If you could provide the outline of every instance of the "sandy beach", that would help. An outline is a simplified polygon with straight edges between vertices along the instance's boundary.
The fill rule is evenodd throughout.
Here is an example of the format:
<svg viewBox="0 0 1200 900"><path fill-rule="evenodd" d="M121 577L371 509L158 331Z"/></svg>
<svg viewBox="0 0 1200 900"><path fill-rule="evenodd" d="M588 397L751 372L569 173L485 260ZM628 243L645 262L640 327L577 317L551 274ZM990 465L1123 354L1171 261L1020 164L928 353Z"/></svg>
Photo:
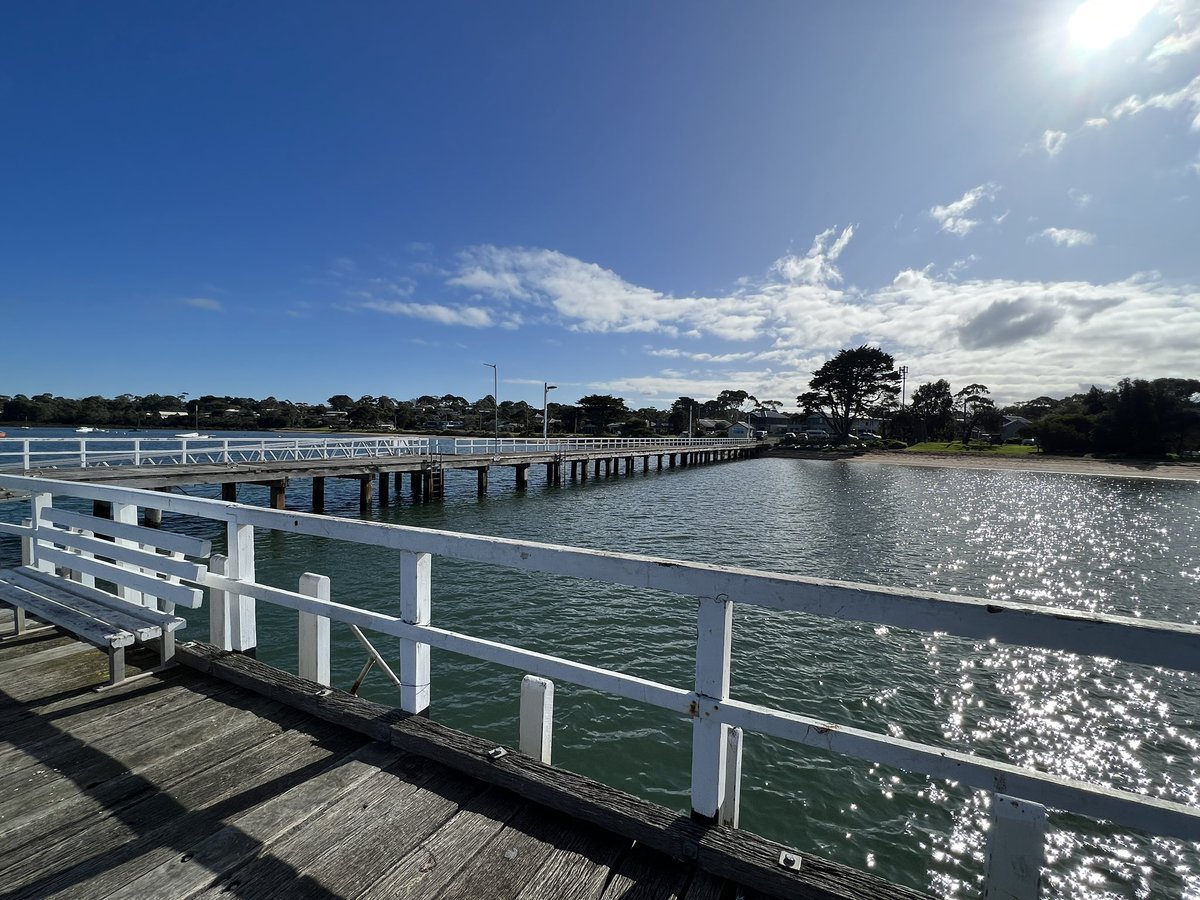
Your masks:
<svg viewBox="0 0 1200 900"><path fill-rule="evenodd" d="M872 465L899 465L923 467L1035 472L1133 478L1143 478L1200 482L1200 462L1171 462L1151 460L1103 460L1080 457L1027 456L1023 457L997 457L931 453L909 454L902 452L875 451L844 458L849 462Z"/></svg>

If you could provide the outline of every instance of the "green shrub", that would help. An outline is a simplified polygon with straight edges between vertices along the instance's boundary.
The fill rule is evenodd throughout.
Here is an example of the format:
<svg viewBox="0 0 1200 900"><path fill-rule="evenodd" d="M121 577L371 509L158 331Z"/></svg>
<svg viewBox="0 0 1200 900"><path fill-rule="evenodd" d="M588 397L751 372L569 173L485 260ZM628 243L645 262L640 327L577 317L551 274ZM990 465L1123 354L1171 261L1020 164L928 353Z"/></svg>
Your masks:
<svg viewBox="0 0 1200 900"><path fill-rule="evenodd" d="M894 450L902 450L907 449L908 446L906 442L899 440L890 440L886 442L887 449Z"/></svg>

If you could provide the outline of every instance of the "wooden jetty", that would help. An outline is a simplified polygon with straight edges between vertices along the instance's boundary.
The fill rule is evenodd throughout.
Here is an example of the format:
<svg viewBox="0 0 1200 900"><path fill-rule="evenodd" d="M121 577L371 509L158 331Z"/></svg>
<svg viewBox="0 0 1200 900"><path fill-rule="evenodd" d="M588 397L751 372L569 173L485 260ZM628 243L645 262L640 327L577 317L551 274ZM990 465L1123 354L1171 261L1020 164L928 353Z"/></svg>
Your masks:
<svg viewBox="0 0 1200 900"><path fill-rule="evenodd" d="M523 756L413 716L301 680L244 656L200 644L180 645L177 668L97 694L108 673L103 653L54 632L0 642L0 885L5 897L174 898L178 897L457 898L675 898L701 900L740 897L900 898L924 896L804 853L798 869L779 864L781 854L800 854L744 832L700 825L678 814ZM0 612L0 636L11 628L12 613ZM143 650L142 665L155 661Z"/></svg>
<svg viewBox="0 0 1200 900"><path fill-rule="evenodd" d="M392 454L387 442L379 441L381 453L343 458L333 452L321 458L273 458L251 459L251 455L184 448L168 465L56 465L51 470L32 463L22 471L55 479L161 490L200 484L221 485L223 500L236 501L238 484L252 484L269 487L271 508L285 509L288 484L298 480L311 481L311 509L323 512L327 478L356 480L361 508L367 509L373 501L377 484L379 504L403 496L405 475L413 502L427 502L443 498L448 472L474 472L478 496L489 493L492 469L512 469L515 490L528 489L531 469L545 469L545 484L625 476L715 463L750 458L761 450L759 442L727 439L579 439L560 442L503 441L491 448L492 441L455 440L456 453L440 453L427 442L406 442L425 451ZM90 457L104 459L104 455L93 450ZM89 458L86 450L79 453L84 463Z"/></svg>

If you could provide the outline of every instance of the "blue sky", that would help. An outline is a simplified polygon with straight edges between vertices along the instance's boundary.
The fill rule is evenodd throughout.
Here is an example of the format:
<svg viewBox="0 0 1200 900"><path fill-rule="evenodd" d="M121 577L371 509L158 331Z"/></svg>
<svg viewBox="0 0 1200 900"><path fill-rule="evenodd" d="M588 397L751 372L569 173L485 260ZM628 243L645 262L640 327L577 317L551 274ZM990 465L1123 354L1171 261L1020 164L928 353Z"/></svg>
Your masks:
<svg viewBox="0 0 1200 900"><path fill-rule="evenodd" d="M1124 377L1200 376L1200 0L923 3L477 3L31 3L9 6L0 38L0 330L0 393L112 394L180 391L322 401L332 394L490 394L496 361L502 398L540 403L543 379L560 385L558 400L614 392L636 407L739 388L792 405L816 367L841 347L878 344L909 367L909 381L985 382L1002 401L1063 394Z"/></svg>

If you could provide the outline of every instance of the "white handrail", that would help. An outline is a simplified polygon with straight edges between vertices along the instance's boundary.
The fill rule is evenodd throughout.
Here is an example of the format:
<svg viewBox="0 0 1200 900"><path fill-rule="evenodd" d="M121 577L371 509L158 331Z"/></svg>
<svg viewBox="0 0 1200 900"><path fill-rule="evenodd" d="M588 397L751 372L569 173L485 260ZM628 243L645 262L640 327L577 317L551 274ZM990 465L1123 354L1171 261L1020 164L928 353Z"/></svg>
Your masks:
<svg viewBox="0 0 1200 900"><path fill-rule="evenodd" d="M57 468L109 466L159 466L179 464L237 464L242 463L444 455L508 456L512 455L581 452L597 453L630 451L636 453L725 449L753 446L755 442L729 438L553 438L544 441L538 438L443 438L420 436L368 438L291 438L271 439L249 438L0 438L0 471L21 472Z"/></svg>
<svg viewBox="0 0 1200 900"><path fill-rule="evenodd" d="M1182 840L1200 841L1200 808L1062 777L945 747L934 746L742 701L729 695L729 633L736 604L1071 652L1200 673L1200 630L1198 626L773 573L747 569L274 510L175 494L0 474L0 488L32 495L34 533L19 525L0 527L0 532L22 536L36 545L37 512L53 495L157 509L225 524L236 559L212 567L200 582L214 593L214 639L243 650L255 646L253 603L266 602L399 638L401 679L407 689L403 706L411 712L422 712L429 703L428 651L433 647L657 706L695 720L692 780L693 810L712 819L738 791L738 784L726 784L728 730L735 727L1009 795ZM688 687L671 685L435 626L427 619L431 556L675 593L698 598L696 682ZM252 539L255 527L388 548L410 562L400 567L405 594L398 617L255 580Z"/></svg>

